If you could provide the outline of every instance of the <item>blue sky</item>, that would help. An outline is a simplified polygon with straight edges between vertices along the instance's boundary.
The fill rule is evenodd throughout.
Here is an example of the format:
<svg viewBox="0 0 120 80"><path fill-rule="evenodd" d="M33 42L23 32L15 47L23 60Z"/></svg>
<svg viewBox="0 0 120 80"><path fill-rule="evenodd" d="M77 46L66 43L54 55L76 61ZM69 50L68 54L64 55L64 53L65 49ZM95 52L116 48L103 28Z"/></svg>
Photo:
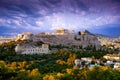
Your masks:
<svg viewBox="0 0 120 80"><path fill-rule="evenodd" d="M15 35L19 33L26 32L31 31L29 32L37 33L47 31L53 31L57 28L74 29L75 31L79 31L85 29L89 30L90 32L102 34L112 36L120 36L120 0L0 0L0 35Z"/></svg>

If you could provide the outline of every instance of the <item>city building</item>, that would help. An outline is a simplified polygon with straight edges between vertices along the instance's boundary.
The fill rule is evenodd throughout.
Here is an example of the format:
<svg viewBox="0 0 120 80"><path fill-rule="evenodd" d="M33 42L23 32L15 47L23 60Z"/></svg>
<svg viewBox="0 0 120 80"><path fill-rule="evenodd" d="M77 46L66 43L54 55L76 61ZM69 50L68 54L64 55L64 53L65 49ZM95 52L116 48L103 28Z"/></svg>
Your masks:
<svg viewBox="0 0 120 80"><path fill-rule="evenodd" d="M120 60L120 56L116 54L109 54L105 55L102 57L108 60L114 60L119 61Z"/></svg>
<svg viewBox="0 0 120 80"><path fill-rule="evenodd" d="M120 68L120 62L116 62L114 65L114 70L116 68Z"/></svg>
<svg viewBox="0 0 120 80"><path fill-rule="evenodd" d="M80 59L75 59L75 66L80 68L81 67L81 63Z"/></svg>
<svg viewBox="0 0 120 80"><path fill-rule="evenodd" d="M88 57L82 57L81 60L84 61L89 62L89 64L92 60L92 58Z"/></svg>
<svg viewBox="0 0 120 80"><path fill-rule="evenodd" d="M15 41L16 36L15 38L15 36L11 37L6 37L0 36L0 44L5 43L12 41Z"/></svg>

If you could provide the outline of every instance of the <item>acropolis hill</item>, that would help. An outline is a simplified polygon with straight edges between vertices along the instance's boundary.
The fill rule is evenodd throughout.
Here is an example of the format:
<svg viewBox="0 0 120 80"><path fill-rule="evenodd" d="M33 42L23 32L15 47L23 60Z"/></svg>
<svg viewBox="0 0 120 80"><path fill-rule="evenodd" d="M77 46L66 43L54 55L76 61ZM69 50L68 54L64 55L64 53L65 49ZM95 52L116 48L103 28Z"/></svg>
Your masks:
<svg viewBox="0 0 120 80"><path fill-rule="evenodd" d="M62 29L56 29L56 32L54 33L47 32L43 33L41 33L34 35L33 34L28 32L29 33L18 34L18 36L16 40L22 39L21 40L27 39L28 41L29 39L33 41L33 42L40 41L41 41L48 44L53 45L59 45L70 46L74 46L72 45L86 47L89 45L96 46L94 47L99 48L100 46L100 42L99 42L97 37L93 34L86 30L84 30L80 32L79 32L76 34L74 30L70 30L64 29L60 28Z"/></svg>
<svg viewBox="0 0 120 80"><path fill-rule="evenodd" d="M25 32L21 34L18 34L16 38L14 38L15 41L22 40L30 40L31 43L34 43L40 41L46 44L53 45L61 45L70 47L73 46L82 46L84 48L89 46L96 47L96 49L98 49L102 47L103 48L102 46L107 46L107 47L112 49L115 48L120 49L120 37L116 38L112 38L108 37L99 36L90 32L86 30L80 31L76 33L74 30L71 30L59 28L60 29L55 29L57 30L53 33L49 32L41 32L37 34L33 34L30 32ZM7 42L8 38L2 38L1 40L0 38L1 42L1 43L5 41ZM10 39L13 40L11 37L9 40L10 42Z"/></svg>

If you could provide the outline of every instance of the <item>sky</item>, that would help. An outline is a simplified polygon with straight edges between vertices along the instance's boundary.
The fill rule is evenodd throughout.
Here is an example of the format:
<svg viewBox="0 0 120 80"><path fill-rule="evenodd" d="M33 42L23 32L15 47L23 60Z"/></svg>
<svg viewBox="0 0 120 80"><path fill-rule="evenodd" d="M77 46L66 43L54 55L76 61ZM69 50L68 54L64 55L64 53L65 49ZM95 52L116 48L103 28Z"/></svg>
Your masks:
<svg viewBox="0 0 120 80"><path fill-rule="evenodd" d="M102 34L110 36L120 36L120 0L0 0L0 35L9 36L17 35L18 33L27 32L39 33L40 32L54 32L56 28L60 28L71 29L75 30L76 32L79 31L86 29L91 32L94 33Z"/></svg>

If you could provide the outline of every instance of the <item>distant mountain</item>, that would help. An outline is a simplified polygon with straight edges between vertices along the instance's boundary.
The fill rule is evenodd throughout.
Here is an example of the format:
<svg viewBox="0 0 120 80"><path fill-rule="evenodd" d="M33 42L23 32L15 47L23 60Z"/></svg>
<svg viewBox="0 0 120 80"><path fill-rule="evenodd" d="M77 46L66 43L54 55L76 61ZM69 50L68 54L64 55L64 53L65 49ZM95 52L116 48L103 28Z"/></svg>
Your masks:
<svg viewBox="0 0 120 80"><path fill-rule="evenodd" d="M107 35L95 33L94 35L98 36L99 37L112 37Z"/></svg>
<svg viewBox="0 0 120 80"><path fill-rule="evenodd" d="M105 35L100 33L101 34L97 33L93 33L85 29L85 30L80 31L79 30L78 35L92 35L97 37L110 38L118 38L119 36L116 37L114 36Z"/></svg>

